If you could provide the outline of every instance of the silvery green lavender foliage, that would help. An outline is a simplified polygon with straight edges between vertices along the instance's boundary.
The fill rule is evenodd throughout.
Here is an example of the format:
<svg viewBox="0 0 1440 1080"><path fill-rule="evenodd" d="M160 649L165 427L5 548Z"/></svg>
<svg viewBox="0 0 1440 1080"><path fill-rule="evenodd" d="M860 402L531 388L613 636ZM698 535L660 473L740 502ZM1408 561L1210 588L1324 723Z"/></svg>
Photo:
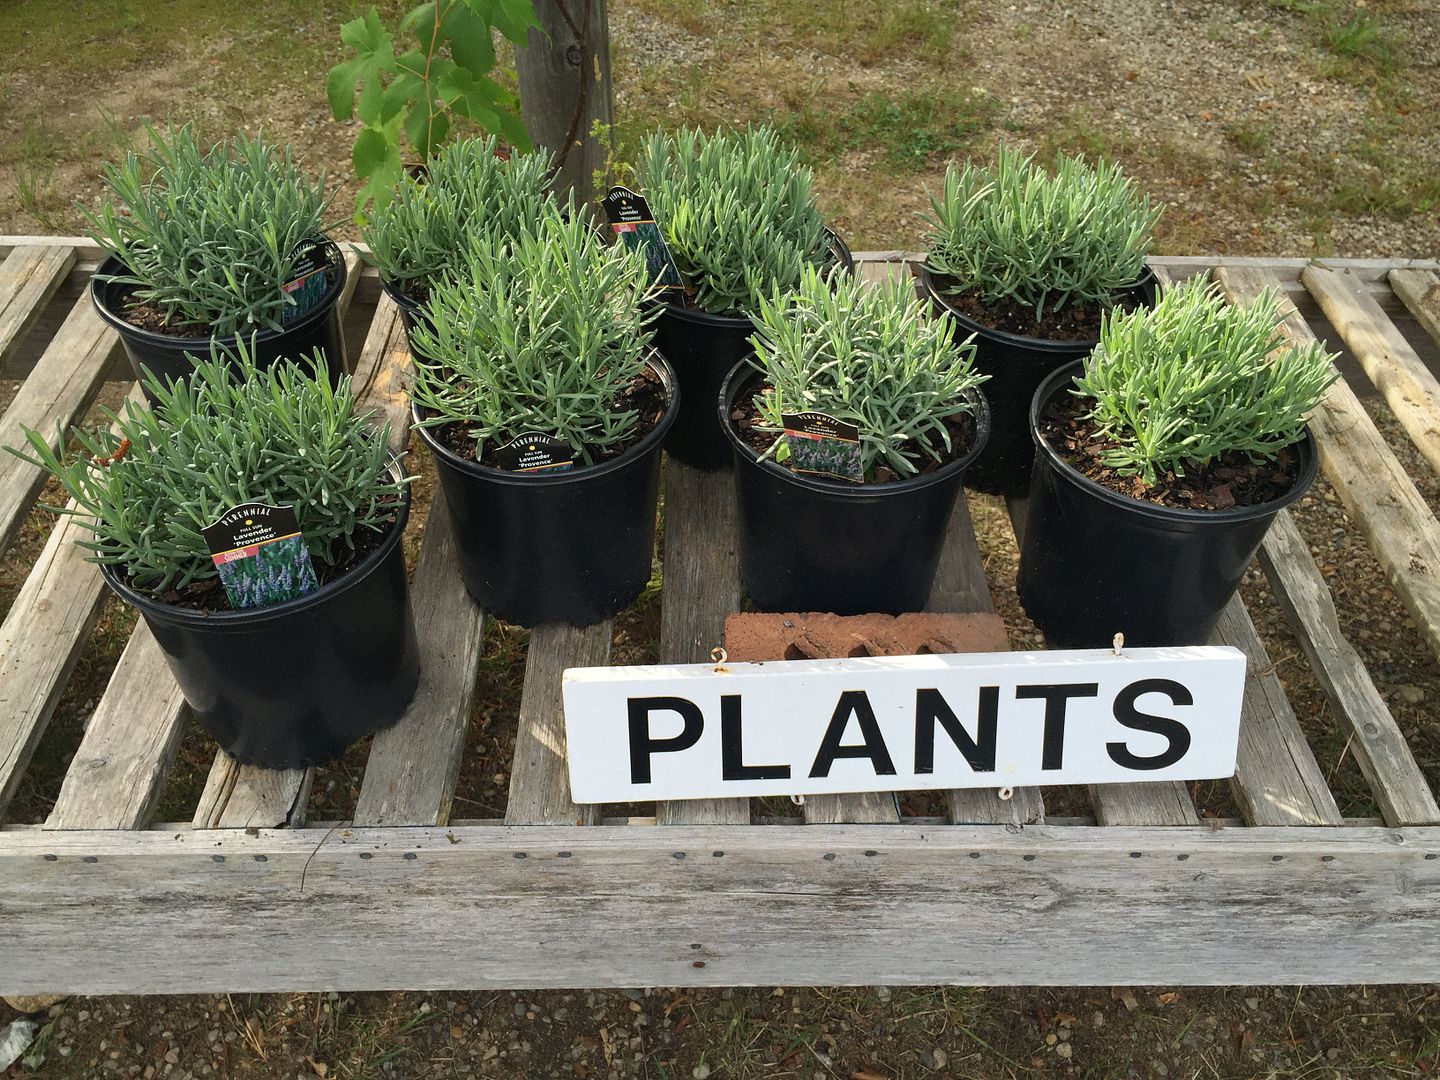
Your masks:
<svg viewBox="0 0 1440 1080"><path fill-rule="evenodd" d="M764 373L774 392L758 394L754 402L768 426L783 429L782 414L814 410L858 426L862 464L866 474L883 464L902 477L918 474L926 456L938 461L952 446L945 420L973 410L967 392L987 378L973 370L974 347L968 341L957 345L944 321L927 319L924 306L908 283L894 279L879 287L867 285L851 274L823 274L812 267L805 270L796 291L763 301L757 317L754 365ZM907 446L912 440L922 448L920 453ZM782 455L782 439L776 445L777 458Z"/></svg>
<svg viewBox="0 0 1440 1080"><path fill-rule="evenodd" d="M122 165L104 167L108 188L98 213L85 212L93 238L107 254L116 255L129 271L114 280L136 285L136 298L158 304L173 322L212 325L215 337L228 337L261 329L281 329L286 307L294 303L281 288L295 278L301 249L323 236L323 218L329 206L324 175L312 184L297 166L288 148L276 149L258 138L236 137L202 150L189 124L163 133L148 128L152 144L149 151L128 153Z"/></svg>
<svg viewBox="0 0 1440 1080"><path fill-rule="evenodd" d="M831 263L828 232L813 197L811 170L801 165L796 148L782 144L773 130L762 125L739 132L704 133L686 128L672 135L655 132L647 138L639 168L641 185L695 306L714 315L752 316L766 297L796 288L806 268Z"/></svg>
<svg viewBox="0 0 1440 1080"><path fill-rule="evenodd" d="M403 292L416 284L428 286L461 265L471 236L483 233L506 237L533 225L555 201L548 188L552 160L548 152L512 153L507 160L497 156L497 142L493 135L450 143L429 160L424 176L403 179L393 201L376 208L361 234L371 250L371 258L386 281Z"/></svg>
<svg viewBox="0 0 1440 1080"><path fill-rule="evenodd" d="M955 291L974 291L985 305L1011 301L1034 309L1037 322L1047 313L1075 303L1110 304L1142 275L1162 207L1153 204L1115 164L1102 159L1092 167L1081 158L1057 154L1052 175L1030 157L1002 146L993 168L968 163L958 171L952 162L947 171L940 197L931 196L932 214L927 263L932 271L955 278Z"/></svg>
<svg viewBox="0 0 1440 1080"><path fill-rule="evenodd" d="M128 399L121 414L102 408L110 430L71 432L82 453L66 462L38 431L24 430L33 457L8 449L58 478L75 507L49 509L82 517L95 539L79 543L96 553L93 561L122 567L135 589L157 593L218 575L201 530L234 506L251 501L294 506L303 538L317 566L334 564L364 530L383 531L393 522L398 499L409 481L393 476L387 424L376 430L356 408L348 375L333 389L325 376L288 360L259 371L242 348L238 357L195 358L187 383L164 383L152 374L145 384L156 400L153 409Z"/></svg>
<svg viewBox="0 0 1440 1080"><path fill-rule="evenodd" d="M635 412L615 409L616 400L644 371L658 309L645 302L655 295L643 257L617 245L607 245L582 216L551 210L535 227L506 238L480 234L469 244L467 268L432 288L428 308L430 325L420 324L413 330L416 356L411 396L422 410L424 427L462 422L477 441L476 458L528 431L566 440L585 464L599 460L633 433Z"/></svg>
<svg viewBox="0 0 1440 1080"><path fill-rule="evenodd" d="M1124 475L1139 475L1150 484L1167 470L1183 476L1186 462L1204 465L1225 452L1242 452L1252 460L1273 458L1280 450L1303 439L1305 420L1339 375L1319 343L1283 348L1279 292L1267 289L1250 306L1227 305L1218 287L1198 276L1167 291L1152 309L1109 313L1103 323L1100 342L1075 380L1075 393L1083 399L1100 436L1118 445L1102 454L1101 461Z"/></svg>

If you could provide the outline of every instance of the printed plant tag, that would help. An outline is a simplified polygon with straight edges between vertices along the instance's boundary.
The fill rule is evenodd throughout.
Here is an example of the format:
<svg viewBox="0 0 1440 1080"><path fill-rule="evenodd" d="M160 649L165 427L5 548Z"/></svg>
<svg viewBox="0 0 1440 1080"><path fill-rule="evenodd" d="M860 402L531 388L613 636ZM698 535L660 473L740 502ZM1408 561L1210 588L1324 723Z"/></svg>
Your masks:
<svg viewBox="0 0 1440 1080"><path fill-rule="evenodd" d="M652 280L667 289L679 289L683 287L680 275L647 200L641 195L626 188L618 186L612 188L601 201L606 216L614 231L630 250L643 251Z"/></svg>
<svg viewBox="0 0 1440 1080"><path fill-rule="evenodd" d="M858 427L822 413L808 411L797 413L783 413L784 441L788 452L784 463L793 471L863 483L864 477Z"/></svg>
<svg viewBox="0 0 1440 1080"><path fill-rule="evenodd" d="M495 451L495 457L498 465L502 470L520 472L563 471L573 467L575 453L573 448L563 440L540 433L530 432L521 435Z"/></svg>
<svg viewBox="0 0 1440 1080"><path fill-rule="evenodd" d="M325 247L320 244L311 244L308 249L299 254L294 278L282 286L282 291L294 302L285 308L282 318L282 324L287 324L301 317L317 304L325 293L328 280L328 261Z"/></svg>
<svg viewBox="0 0 1440 1080"><path fill-rule="evenodd" d="M202 530L232 607L238 610L264 606L305 595L319 586L293 507L248 503L235 507L221 515L216 522Z"/></svg>

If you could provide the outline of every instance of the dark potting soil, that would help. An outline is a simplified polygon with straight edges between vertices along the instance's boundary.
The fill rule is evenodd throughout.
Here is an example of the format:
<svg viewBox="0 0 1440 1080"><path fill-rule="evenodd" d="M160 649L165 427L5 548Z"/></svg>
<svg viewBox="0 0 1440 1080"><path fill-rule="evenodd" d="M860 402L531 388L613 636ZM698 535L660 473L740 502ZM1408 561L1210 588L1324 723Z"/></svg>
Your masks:
<svg viewBox="0 0 1440 1080"><path fill-rule="evenodd" d="M127 286L119 289L116 298L120 317L128 323L140 329L170 337L207 340L215 336L213 324L182 321L172 321L162 306L151 301L143 301L134 299L138 286ZM327 272L327 290L333 284L335 272L333 268Z"/></svg>
<svg viewBox="0 0 1440 1080"><path fill-rule="evenodd" d="M974 418L968 414L959 414L947 419L945 423L950 435L950 448L947 452L942 446L939 460L930 456L929 447L916 438L903 443L903 450L919 462L919 475L926 475L963 456L968 452L975 433ZM730 420L743 441L759 456L768 451L781 433L767 426L754 402L755 393L763 392L767 387L757 386L754 393L747 392L731 409ZM888 467L881 464L866 478L866 487L911 477L901 477Z"/></svg>
<svg viewBox="0 0 1440 1080"><path fill-rule="evenodd" d="M653 371L646 369L612 402L612 411L616 413L635 412L638 420L628 437L620 443L596 454L590 465L599 464L620 456L639 443L659 425L668 405L669 395L663 383ZM462 421L436 427L433 431L435 437L445 448L464 460L475 461L478 442L471 432L471 426ZM500 468L496 453L498 446L491 446L479 460L480 464L493 468ZM585 467L577 462L576 469Z"/></svg>
<svg viewBox="0 0 1440 1080"><path fill-rule="evenodd" d="M228 612L232 610L224 587L218 576L194 582L179 590L173 589L157 594L150 594L158 602L182 609L206 612ZM353 550L342 549L334 564L327 564L318 559L311 559L318 583L322 587L357 566L386 539L395 520L392 516L379 530L365 528L353 537L355 545ZM136 588L133 582L129 582L132 588Z"/></svg>
<svg viewBox="0 0 1440 1080"><path fill-rule="evenodd" d="M1126 312L1139 305L1139 298L1132 293L1123 294L1114 304L1072 304L1057 310L1048 310L1037 323L1033 306L1013 301L992 305L982 302L974 290L951 292L957 285L953 277L936 275L937 288L954 308L981 326L1021 336L1056 341L1093 341L1098 339L1103 315L1114 306Z"/></svg>
<svg viewBox="0 0 1440 1080"><path fill-rule="evenodd" d="M1090 409L1083 399L1067 395L1063 400L1052 403L1041 422L1042 433L1068 464L1094 482L1125 496L1170 507L1201 510L1220 510L1264 504L1284 496L1291 489L1299 476L1299 458L1293 447L1282 451L1274 461L1251 462L1243 453L1230 452L1203 466L1187 461L1183 477L1169 470L1161 474L1155 483L1147 485L1140 476L1123 476L1101 462L1100 454L1116 445L1114 441L1100 438L1094 423L1083 416Z"/></svg>

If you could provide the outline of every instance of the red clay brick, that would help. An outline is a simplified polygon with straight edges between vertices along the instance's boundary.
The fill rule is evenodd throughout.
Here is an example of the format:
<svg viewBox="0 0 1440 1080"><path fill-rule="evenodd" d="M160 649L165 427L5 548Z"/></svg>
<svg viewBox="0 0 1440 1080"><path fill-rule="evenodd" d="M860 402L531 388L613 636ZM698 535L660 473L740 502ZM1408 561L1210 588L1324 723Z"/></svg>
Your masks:
<svg viewBox="0 0 1440 1080"><path fill-rule="evenodd" d="M735 613L726 618L725 647L728 659L735 661L909 655L924 653L999 651L1009 650L1003 620L990 613L916 613L897 616L873 614L847 617L821 613Z"/></svg>

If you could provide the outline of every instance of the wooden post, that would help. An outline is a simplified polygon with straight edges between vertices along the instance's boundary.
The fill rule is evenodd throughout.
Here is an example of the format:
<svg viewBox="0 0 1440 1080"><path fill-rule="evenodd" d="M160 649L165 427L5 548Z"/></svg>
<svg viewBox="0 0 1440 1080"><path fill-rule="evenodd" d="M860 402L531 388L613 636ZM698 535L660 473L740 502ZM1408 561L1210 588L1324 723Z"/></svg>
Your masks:
<svg viewBox="0 0 1440 1080"><path fill-rule="evenodd" d="M552 150L559 166L555 188L561 198L573 189L578 204L588 202L594 194L593 175L605 162L604 143L590 135L596 121L608 126L612 121L612 110L608 23L605 0L535 0L536 15L544 33L531 29L528 45L517 49L516 59L523 121L536 146Z"/></svg>

